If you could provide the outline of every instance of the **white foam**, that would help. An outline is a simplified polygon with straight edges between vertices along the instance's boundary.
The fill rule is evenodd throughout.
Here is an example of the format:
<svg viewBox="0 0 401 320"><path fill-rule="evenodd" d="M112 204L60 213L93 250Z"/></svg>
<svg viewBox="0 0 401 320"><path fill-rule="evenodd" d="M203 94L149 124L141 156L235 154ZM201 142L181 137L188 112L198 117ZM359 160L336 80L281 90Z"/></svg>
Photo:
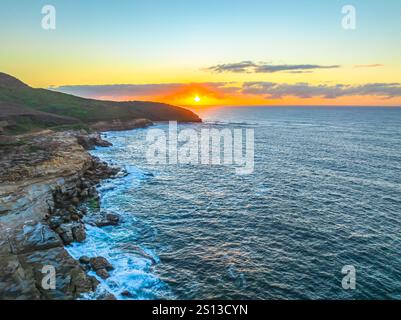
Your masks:
<svg viewBox="0 0 401 320"><path fill-rule="evenodd" d="M116 178L103 181L98 188L101 198L101 210L109 210L117 212L121 216L123 221L119 226L115 227L98 228L87 224L86 229L87 237L85 241L81 243L74 243L66 248L72 257L78 260L82 256L95 257L100 256L105 257L113 266L115 270L109 271L110 277L105 280L97 276L93 271L89 272L90 275L94 276L99 280L100 284L94 293L83 295L81 299L95 299L107 292L114 294L119 299L154 299L162 296L165 297L171 295L166 284L164 283L151 272L151 264L160 262L159 258L154 251L149 248L144 248L133 243L130 237L134 239L136 238L135 230L132 226L136 219L131 212L126 212L113 201L115 196L123 194L125 189L132 188L132 186L139 186L142 180L149 178L149 174L132 165L126 165L124 171L128 174L121 174ZM123 244L134 244L137 250L132 251ZM132 296L128 297L120 295L125 291L130 292ZM97 149L92 153L98 156L101 151ZM110 163L106 156L105 162Z"/></svg>

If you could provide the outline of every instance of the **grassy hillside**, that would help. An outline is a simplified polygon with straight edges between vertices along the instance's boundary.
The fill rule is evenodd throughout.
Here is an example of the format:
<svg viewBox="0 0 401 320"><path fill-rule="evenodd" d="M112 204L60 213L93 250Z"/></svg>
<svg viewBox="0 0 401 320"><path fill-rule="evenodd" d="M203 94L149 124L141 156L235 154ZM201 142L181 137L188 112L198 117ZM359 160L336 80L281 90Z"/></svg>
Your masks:
<svg viewBox="0 0 401 320"><path fill-rule="evenodd" d="M175 120L185 122L196 122L200 121L199 117L191 111L182 108L160 103L135 101L131 102L122 102L104 101L82 98L66 94L43 89L37 89L29 87L17 79L0 72L0 121L6 121L17 122L17 127L23 131L25 124L19 125L21 120L31 122L25 131L28 131L35 127L53 127L55 120L58 126L64 124L68 125L75 124L89 125L101 121L108 121L117 120L126 121L144 118L154 121L162 121ZM25 114L24 117L18 117L19 114Z"/></svg>
<svg viewBox="0 0 401 320"><path fill-rule="evenodd" d="M75 118L43 112L24 107L15 103L3 102L0 101L0 126L2 127L1 123L3 123L9 133L14 133L16 134L34 130L36 129L54 127L67 126L71 127L76 126L81 127L85 127L85 124Z"/></svg>

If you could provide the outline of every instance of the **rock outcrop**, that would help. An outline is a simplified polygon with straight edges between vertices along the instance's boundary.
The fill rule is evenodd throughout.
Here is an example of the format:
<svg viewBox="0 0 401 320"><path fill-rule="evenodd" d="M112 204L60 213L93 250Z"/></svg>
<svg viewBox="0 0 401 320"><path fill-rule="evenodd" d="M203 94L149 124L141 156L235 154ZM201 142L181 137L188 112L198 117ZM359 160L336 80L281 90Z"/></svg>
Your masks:
<svg viewBox="0 0 401 320"><path fill-rule="evenodd" d="M84 133L77 135L77 142L87 150L91 150L97 146L106 147L108 147L112 145L111 143L105 140L103 140L98 132L94 133L88 134L86 132L82 132Z"/></svg>
<svg viewBox="0 0 401 320"><path fill-rule="evenodd" d="M11 135L30 132L41 129L57 128L57 130L66 130L66 128L92 128L99 131L128 130L149 125L154 121L202 122L199 116L187 109L167 104L147 101L130 101L122 102L87 99L51 90L33 88L12 76L0 72L0 119L1 123L0 130Z"/></svg>
<svg viewBox="0 0 401 320"><path fill-rule="evenodd" d="M56 133L47 131L38 134L20 137L9 146L2 147L0 153L0 299L76 299L83 293L94 290L98 283L95 278L87 275L87 269L67 253L64 246L76 241L84 241L86 237L85 227L82 220L87 211L80 209L81 202L89 199L98 200L95 185L102 179L117 173L118 169L109 167L97 159L90 156L83 146L89 148L100 141L98 136L90 136L84 141L89 141L88 146L82 143L83 132L70 132ZM48 266L56 271L56 289L49 289L43 284ZM104 272L100 271L98 276L107 277ZM107 272L110 268L109 266L102 268Z"/></svg>
<svg viewBox="0 0 401 320"><path fill-rule="evenodd" d="M95 130L102 131L117 131L130 130L138 128L144 128L153 125L153 122L147 119L131 119L133 120L128 120L124 121L120 120L105 121L101 121L91 124L91 128Z"/></svg>
<svg viewBox="0 0 401 320"><path fill-rule="evenodd" d="M117 214L109 212L104 213L100 211L100 213L92 215L86 219L86 222L91 225L99 227L113 226L117 226L120 222L121 221L121 217Z"/></svg>

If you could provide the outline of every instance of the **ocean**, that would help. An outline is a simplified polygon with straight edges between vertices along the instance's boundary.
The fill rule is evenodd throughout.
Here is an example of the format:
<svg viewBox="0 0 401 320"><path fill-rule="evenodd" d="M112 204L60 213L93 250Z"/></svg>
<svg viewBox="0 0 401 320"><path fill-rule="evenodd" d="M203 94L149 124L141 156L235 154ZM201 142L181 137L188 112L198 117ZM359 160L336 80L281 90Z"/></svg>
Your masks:
<svg viewBox="0 0 401 320"><path fill-rule="evenodd" d="M150 164L146 157L148 131L154 129L168 130L168 123L158 123L150 128L119 132L106 132L103 136L114 146L93 150L92 154L112 164L122 167L126 173L116 178L104 181L99 188L102 210L116 212L124 219L119 226L101 228L87 226L87 241L68 246L69 253L78 259L81 255L105 256L115 267L109 279L101 281L100 290L106 289L121 299L401 299L401 108L323 107L237 107L233 108L214 108L198 111L205 123L179 124L179 129L193 129L200 132L202 128L254 130L254 169L252 174L238 175L231 165L174 164ZM356 273L355 290L343 289L343 266L354 266ZM120 295L125 290L130 291L131 297Z"/></svg>

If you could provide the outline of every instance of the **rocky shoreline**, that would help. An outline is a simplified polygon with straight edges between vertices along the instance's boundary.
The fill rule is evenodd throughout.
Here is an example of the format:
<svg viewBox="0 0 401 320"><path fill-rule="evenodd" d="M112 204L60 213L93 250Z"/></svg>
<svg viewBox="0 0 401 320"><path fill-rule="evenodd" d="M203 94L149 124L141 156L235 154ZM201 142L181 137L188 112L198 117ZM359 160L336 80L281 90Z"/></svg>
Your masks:
<svg viewBox="0 0 401 320"><path fill-rule="evenodd" d="M103 180L114 176L121 170L110 166L89 154L88 150L96 146L110 146L107 141L102 140L99 133L87 133L83 131L73 131L59 132L46 131L19 137L9 145L2 146L0 156L0 299L60 299L65 300L78 299L82 294L95 291L99 283L95 277L88 275L88 271L94 271L99 278L108 279L108 272L113 268L105 258L83 256L77 261L72 258L64 247L74 242L81 242L86 239L85 222L99 227L118 224L120 219L119 215L111 212L89 216L84 204L87 203L99 207L99 196L95 187ZM45 274L42 269L47 266L53 266L56 272L56 289L47 289L42 285ZM113 295L107 293L98 299L116 299Z"/></svg>

